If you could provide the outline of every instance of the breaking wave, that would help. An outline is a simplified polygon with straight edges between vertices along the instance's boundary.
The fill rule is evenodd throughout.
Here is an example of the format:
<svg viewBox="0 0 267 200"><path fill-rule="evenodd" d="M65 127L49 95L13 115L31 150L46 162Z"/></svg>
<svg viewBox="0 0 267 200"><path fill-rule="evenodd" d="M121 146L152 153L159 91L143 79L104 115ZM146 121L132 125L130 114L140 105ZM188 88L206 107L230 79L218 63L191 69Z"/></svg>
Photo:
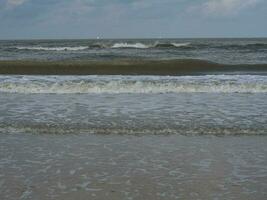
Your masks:
<svg viewBox="0 0 267 200"><path fill-rule="evenodd" d="M191 44L189 43L163 43L157 42L153 44L134 43L133 44L129 43L116 43L111 46L111 48L135 48L139 49L156 48L174 48L187 47Z"/></svg>
<svg viewBox="0 0 267 200"><path fill-rule="evenodd" d="M111 48L136 48L143 49L151 47L142 43L137 43L133 44L127 43L116 43L112 45Z"/></svg>
<svg viewBox="0 0 267 200"><path fill-rule="evenodd" d="M57 93L64 94L87 93L98 93L96 94L107 93L115 94L124 93L267 93L267 77L258 75L208 75L204 76L188 76L174 77L152 76L62 76L0 76L0 92L15 93Z"/></svg>
<svg viewBox="0 0 267 200"><path fill-rule="evenodd" d="M116 43L102 42L90 43L86 46L80 45L82 46L52 46L48 47L44 46L17 46L14 48L18 50L47 51L79 51L89 49L145 49L164 49L162 48L171 49L176 49L174 48L181 49L179 48L188 49L199 49L208 48L223 49L250 50L248 49L255 50L263 50L267 49L267 43L236 43L224 44L226 43L218 44L219 43L212 44L196 43L186 42L157 41L153 42L138 42L134 43L128 42L114 42Z"/></svg>
<svg viewBox="0 0 267 200"><path fill-rule="evenodd" d="M38 46L40 47L34 46L30 46L26 47L26 46L24 47L15 47L19 50L32 50L47 51L77 51L84 50L89 48L88 46L84 46L70 47L44 47Z"/></svg>

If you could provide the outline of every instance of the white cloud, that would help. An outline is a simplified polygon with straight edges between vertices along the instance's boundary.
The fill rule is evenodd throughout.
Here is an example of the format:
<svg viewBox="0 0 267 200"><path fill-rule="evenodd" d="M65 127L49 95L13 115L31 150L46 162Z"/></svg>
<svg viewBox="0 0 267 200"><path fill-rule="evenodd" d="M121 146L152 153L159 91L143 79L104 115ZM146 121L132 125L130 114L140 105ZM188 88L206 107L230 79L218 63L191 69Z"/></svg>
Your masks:
<svg viewBox="0 0 267 200"><path fill-rule="evenodd" d="M14 7L21 5L27 1L28 0L7 0L7 6Z"/></svg>
<svg viewBox="0 0 267 200"><path fill-rule="evenodd" d="M263 0L208 0L206 1L200 5L192 7L191 8L190 10L193 11L199 11L207 15L222 16L229 16L238 14L241 11L245 9L247 9L254 6Z"/></svg>

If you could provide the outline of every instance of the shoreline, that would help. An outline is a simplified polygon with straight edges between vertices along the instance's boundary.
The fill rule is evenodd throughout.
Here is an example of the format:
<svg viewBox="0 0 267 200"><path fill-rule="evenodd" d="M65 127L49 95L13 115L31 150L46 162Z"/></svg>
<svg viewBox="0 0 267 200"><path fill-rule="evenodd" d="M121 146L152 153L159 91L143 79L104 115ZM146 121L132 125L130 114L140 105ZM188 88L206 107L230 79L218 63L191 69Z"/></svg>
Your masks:
<svg viewBox="0 0 267 200"><path fill-rule="evenodd" d="M221 64L203 60L191 59L182 59L178 60L122 60L100 61L32 61L28 60L6 61L0 61L0 75L164 75L171 76L194 75L217 74L267 74L267 64L239 64L235 65L227 64Z"/></svg>

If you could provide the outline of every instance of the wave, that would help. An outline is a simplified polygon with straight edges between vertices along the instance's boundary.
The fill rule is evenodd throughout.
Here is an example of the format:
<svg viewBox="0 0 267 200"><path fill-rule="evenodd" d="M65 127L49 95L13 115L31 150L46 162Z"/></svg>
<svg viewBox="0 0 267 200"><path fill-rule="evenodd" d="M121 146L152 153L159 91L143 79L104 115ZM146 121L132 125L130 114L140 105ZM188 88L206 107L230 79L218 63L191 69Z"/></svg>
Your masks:
<svg viewBox="0 0 267 200"><path fill-rule="evenodd" d="M207 75L205 76L190 76L174 77L152 76L80 76L82 77L68 76L63 77L57 76L14 76L0 76L0 92L15 93L56 93L64 94L87 93L94 93L98 94L107 93L115 94L126 93L203 93L267 93L267 77L258 75Z"/></svg>
<svg viewBox="0 0 267 200"><path fill-rule="evenodd" d="M226 49L258 49L267 48L267 43L258 43L238 44L223 44L219 45L213 44L205 44L197 43L193 44L190 42L184 42L180 43L176 42L160 42L158 41L154 43L140 43L142 42L134 43L116 43L110 46L110 48L129 48L146 49L151 48L149 49L158 48L194 48L198 49L209 48L216 48L221 49L219 48ZM95 45L101 48L109 48L108 45Z"/></svg>
<svg viewBox="0 0 267 200"><path fill-rule="evenodd" d="M226 44L211 46L212 47L220 49L229 49L227 50L236 49L238 50L239 48L240 50L244 49L249 50L249 49L254 50L261 49L259 50L263 49L267 49L267 43L249 43L247 44ZM209 47L208 45L207 47Z"/></svg>
<svg viewBox="0 0 267 200"><path fill-rule="evenodd" d="M250 47L267 47L267 43L250 43L252 44L247 44L243 46Z"/></svg>
<svg viewBox="0 0 267 200"><path fill-rule="evenodd" d="M20 47L16 47L16 49L21 50L31 50L48 51L77 51L84 50L89 48L88 46L84 46L70 47L49 47L33 46L18 46Z"/></svg>
<svg viewBox="0 0 267 200"><path fill-rule="evenodd" d="M117 49L121 48L122 49L132 49L130 48L139 49L158 48L174 48L187 47L191 44L189 43L159 43L157 42L153 44L135 43L115 43L111 45L105 44L98 44L100 43L91 44L88 46L67 47L52 47L32 46L21 46L15 47L16 49L21 50L27 50L46 51L77 51L89 49L106 49L110 48Z"/></svg>
<svg viewBox="0 0 267 200"><path fill-rule="evenodd" d="M96 44L90 44L89 47L94 49L95 48L99 49L103 48L107 48L107 45L102 44L98 43L94 43Z"/></svg>
<svg viewBox="0 0 267 200"><path fill-rule="evenodd" d="M46 51L77 51L89 49L106 49L111 48L116 49L123 48L128 49L130 48L143 49L155 47L157 46L142 44L144 43L132 43L134 44L128 43L116 43L111 45L95 43L96 44L91 44L88 46L67 47L51 47L33 46L20 46L16 47L16 49L21 50L27 50Z"/></svg>
<svg viewBox="0 0 267 200"><path fill-rule="evenodd" d="M142 43L133 43L135 44L127 43L116 43L112 45L111 48L133 48L144 49L149 48L151 47Z"/></svg>
<svg viewBox="0 0 267 200"><path fill-rule="evenodd" d="M189 47L191 43L177 43L171 42L161 43L157 42L153 44L134 43L133 44L129 43L116 43L111 46L111 48L135 48L140 49L157 48L174 48Z"/></svg>
<svg viewBox="0 0 267 200"><path fill-rule="evenodd" d="M26 50L47 51L79 51L89 49L110 49L108 48L115 49L152 49L173 48L181 49L179 48L188 49L194 48L197 49L209 48L224 49L249 49L253 50L262 49L267 49L267 43L259 43L237 44L193 44L189 42L177 43L179 42L160 42L158 41L154 43L146 43L138 42L136 43L120 42L112 44L104 43L94 43L90 44L87 46L78 46L72 47L68 46L56 47L31 46L19 46L15 47L16 49L21 50Z"/></svg>
<svg viewBox="0 0 267 200"><path fill-rule="evenodd" d="M190 43L155 43L153 46L153 47L158 48L177 48L184 47L188 47L192 44Z"/></svg>
<svg viewBox="0 0 267 200"><path fill-rule="evenodd" d="M0 61L0 74L35 75L169 75L173 76L190 75L219 74L234 74L266 75L267 71L267 64L221 64L205 60L195 59L151 60L139 59L113 59L111 60L94 61L86 60L75 60L66 62L64 61L24 61Z"/></svg>
<svg viewBox="0 0 267 200"><path fill-rule="evenodd" d="M177 49L181 48L186 49L184 48L191 49L191 48L198 49L210 48L227 49L263 49L267 48L267 43L258 43L238 44L219 44L221 45L216 44L198 43L184 42L178 43L180 42L161 42L157 41L153 43L143 43L139 42L135 43L129 43L125 42L115 43L111 45L98 44L94 44L90 45L90 47L95 48L95 47L100 48L130 48L143 49L172 48L177 48Z"/></svg>

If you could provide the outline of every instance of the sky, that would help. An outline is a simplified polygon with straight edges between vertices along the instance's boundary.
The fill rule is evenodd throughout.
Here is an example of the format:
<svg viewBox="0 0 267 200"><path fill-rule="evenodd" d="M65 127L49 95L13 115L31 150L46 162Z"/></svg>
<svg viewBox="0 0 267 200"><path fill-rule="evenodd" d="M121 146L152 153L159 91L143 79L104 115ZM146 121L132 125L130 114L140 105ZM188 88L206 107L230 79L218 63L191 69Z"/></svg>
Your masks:
<svg viewBox="0 0 267 200"><path fill-rule="evenodd" d="M183 38L218 37L267 37L267 0L0 0L0 39L69 39L94 38L98 37L103 38Z"/></svg>

